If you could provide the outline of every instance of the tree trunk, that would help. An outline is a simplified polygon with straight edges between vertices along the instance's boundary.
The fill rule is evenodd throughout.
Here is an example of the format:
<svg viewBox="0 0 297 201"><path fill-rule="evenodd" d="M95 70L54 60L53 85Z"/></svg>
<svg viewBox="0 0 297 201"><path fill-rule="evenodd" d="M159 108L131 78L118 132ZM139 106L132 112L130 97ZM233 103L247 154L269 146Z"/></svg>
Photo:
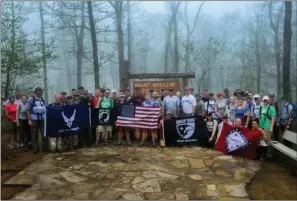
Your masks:
<svg viewBox="0 0 297 201"><path fill-rule="evenodd" d="M281 95L281 54L279 36L279 29L280 21L283 9L283 5L280 9L277 18L276 23L273 22L272 15L272 2L269 2L269 12L270 26L274 34L274 47L275 59L277 70L277 96L280 97Z"/></svg>
<svg viewBox="0 0 297 201"><path fill-rule="evenodd" d="M294 42L296 42L295 47L296 45L295 51L296 49L295 54L295 60L296 74L295 83L295 87L296 97L295 102L297 102L297 0L296 3L296 9L295 11L296 17L295 21L296 19L295 25L296 31L295 29L296 33L295 35L296 39L295 37L296 41Z"/></svg>
<svg viewBox="0 0 297 201"><path fill-rule="evenodd" d="M39 3L39 8L41 24L41 30L42 48L42 59L43 73L43 77L45 97L45 101L48 102L48 86L47 65L46 61L45 38L44 21L43 9L42 2Z"/></svg>
<svg viewBox="0 0 297 201"><path fill-rule="evenodd" d="M259 36L259 17L257 14L257 23L255 39L256 39L256 45L255 50L256 58L257 74L257 81L256 79L257 87L257 93L260 93L261 87L261 75L262 71L261 67L260 50L260 46L259 48L260 43Z"/></svg>
<svg viewBox="0 0 297 201"><path fill-rule="evenodd" d="M118 1L114 2L114 8L116 16L116 27L118 43L118 56L119 68L120 84L120 88L123 89L127 87L127 83L126 81L127 79L125 75L127 73L125 73L126 71L124 63L124 43L123 38L122 19L122 12L123 2L121 1Z"/></svg>
<svg viewBox="0 0 297 201"><path fill-rule="evenodd" d="M15 48L15 34L16 36L15 29L15 21L16 21L14 9L14 3L12 0L11 5L12 18L11 25L12 36L11 45L11 53L9 57L9 62L5 77L6 78L5 83L5 85L4 92L6 100L8 98L10 94L11 82L11 72L14 67Z"/></svg>
<svg viewBox="0 0 297 201"><path fill-rule="evenodd" d="M177 18L177 13L179 5L179 1L175 6L175 13L174 10L172 14L173 16L173 24L174 40L174 65L173 63L174 68L174 72L179 72L179 55L178 38L178 31L177 33L178 29Z"/></svg>
<svg viewBox="0 0 297 201"><path fill-rule="evenodd" d="M94 75L95 88L96 87L100 87L99 74L99 68L98 51L96 35L95 24L93 16L92 2L91 1L87 1L88 11L90 27L91 39L92 43L93 55Z"/></svg>
<svg viewBox="0 0 297 201"><path fill-rule="evenodd" d="M79 34L77 38L77 87L80 87L82 84L81 73L82 75L82 62L84 47L83 48L84 42L84 33L85 19L84 14L85 2L81 2L81 23L80 30Z"/></svg>
<svg viewBox="0 0 297 201"><path fill-rule="evenodd" d="M188 13L187 8L188 2L185 2L185 11L184 9L185 16L186 34L186 39L185 56L185 71L188 72L191 70L189 64L189 51L191 42L190 41L191 37L194 32L196 28L198 18L201 10L204 3L204 0L200 5L200 6L196 14L194 22L192 27L190 30L190 27L188 19Z"/></svg>
<svg viewBox="0 0 297 201"><path fill-rule="evenodd" d="M290 101L291 101L291 90L290 75L291 49L291 43L292 31L291 27L292 9L292 1L286 1L285 4L285 8L284 27L284 44L283 49L284 47L283 70L283 95L285 100Z"/></svg>
<svg viewBox="0 0 297 201"><path fill-rule="evenodd" d="M130 3L132 2L128 1L127 2L127 33L128 39L127 43L128 47L128 55L129 67L128 72L132 72L133 67L131 66L133 65L132 58L132 51L131 47L132 43L131 32L131 14Z"/></svg>
<svg viewBox="0 0 297 201"><path fill-rule="evenodd" d="M165 44L165 48L164 63L164 71L166 74L169 70L169 64L168 60L169 62L168 56L169 58L169 49L170 49L169 47L171 43L172 29L172 20L173 20L172 16L171 16L168 22L166 42Z"/></svg>

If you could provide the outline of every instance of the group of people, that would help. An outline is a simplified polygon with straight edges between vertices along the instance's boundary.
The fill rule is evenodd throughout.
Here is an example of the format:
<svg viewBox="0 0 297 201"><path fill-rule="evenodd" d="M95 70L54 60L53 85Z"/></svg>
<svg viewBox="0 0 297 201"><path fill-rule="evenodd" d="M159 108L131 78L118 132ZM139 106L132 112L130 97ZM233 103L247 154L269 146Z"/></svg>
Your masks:
<svg viewBox="0 0 297 201"><path fill-rule="evenodd" d="M246 91L236 90L232 95L226 87L223 93L219 92L215 96L206 89L201 93L192 93L195 91L190 87L184 87L184 96L172 88L165 89L161 89L161 96L153 89L149 90L145 95L141 94L140 88L135 88L133 96L130 93L130 89L118 91L114 90L96 88L94 92L90 92L82 87L72 90L70 94L64 91L55 95L53 101L49 105L87 104L90 109L103 108L107 109L120 108L122 104L130 103L137 106L152 107L160 107L159 122L159 129L155 130L116 127L115 125L93 125L83 131L80 135L66 139L60 139L60 143L68 143L68 147L72 147L76 148L88 146L99 146L101 141L105 146L114 140L120 145L125 134L127 144L132 145L132 140L140 140L140 147L144 144L145 140L150 136L152 140L152 145L156 146L157 139L160 139L160 146L165 147L162 131L164 119L169 119L181 117L188 117L199 115L204 116L209 133L209 143L211 147L214 144L218 134L224 122L238 127L241 126L253 129L261 129L263 133L263 138L260 143L263 148L267 147L271 139L279 139L281 133L290 125L293 108L292 104L282 99L280 104L276 101L276 97L273 92L263 96ZM18 90L8 100L3 103L4 110L11 134L9 138L9 148L27 146L34 149L34 154L41 150L38 141L41 137L45 148L50 144L48 139L43 137L46 106L47 104L43 98L43 88L37 87L34 92L25 94Z"/></svg>

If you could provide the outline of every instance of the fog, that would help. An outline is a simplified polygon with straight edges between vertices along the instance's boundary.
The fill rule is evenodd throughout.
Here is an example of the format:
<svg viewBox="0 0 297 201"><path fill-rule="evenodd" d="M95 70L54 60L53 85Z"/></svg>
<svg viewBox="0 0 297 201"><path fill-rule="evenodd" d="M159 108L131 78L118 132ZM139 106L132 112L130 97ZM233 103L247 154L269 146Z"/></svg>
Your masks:
<svg viewBox="0 0 297 201"><path fill-rule="evenodd" d="M11 2L3 2L2 15L2 56L10 57L5 54L11 47L4 46L10 42L12 12L15 8L14 17L20 16L25 19L18 23L21 27L15 27L17 36L24 31L27 42L24 48L27 53L25 57L41 58L33 64L35 70L25 70L32 67L27 64L20 64L19 69L7 73L11 67L6 67L5 59L1 58L2 66L2 93L11 93L16 86L24 90L31 90L37 86L45 87L44 66L47 72L47 92L49 97L63 90L68 91L81 85L92 92L95 87L101 87L118 90L126 86L121 86L119 68L123 68L123 62L130 59L131 73L194 72L196 77L188 82L197 92L201 92L205 87L214 92L222 91L227 86L231 91L239 88L260 93L266 93L271 90L279 95L283 94L282 85L282 60L280 67L276 60L275 34L271 26L269 11L271 7L271 18L274 24L278 23L278 40L281 57L283 54L284 2L275 2L271 5L267 2L228 1L182 2L146 2L134 1L130 3L130 12L127 9L127 2L123 3L119 18L114 6L121 6L114 2L92 2L93 15L95 27L99 73L98 78L100 84L95 85L96 81L94 51L94 42L91 35L90 11L86 1L81 14L82 2L58 2L44 1L42 5L44 21L44 29L45 43L42 43L41 18L39 2L14 2L14 8ZM297 96L297 41L296 33L297 25L296 4L294 1L292 12L292 30L290 70L291 86L290 92L293 98ZM119 32L117 23L121 20L123 54L124 58L120 59ZM42 47L47 54L44 65ZM201 5L201 9L195 24L195 17ZM83 39L79 37L82 30ZM187 30L187 21L189 26Z"/></svg>

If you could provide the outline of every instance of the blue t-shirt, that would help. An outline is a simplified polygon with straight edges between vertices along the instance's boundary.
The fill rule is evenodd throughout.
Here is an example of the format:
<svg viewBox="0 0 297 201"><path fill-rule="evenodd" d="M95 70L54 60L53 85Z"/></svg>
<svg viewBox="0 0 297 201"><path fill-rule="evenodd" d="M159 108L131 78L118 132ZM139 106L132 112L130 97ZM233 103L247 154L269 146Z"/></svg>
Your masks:
<svg viewBox="0 0 297 201"><path fill-rule="evenodd" d="M235 111L235 118L237 119L238 118L243 119L245 115L246 112L249 112L249 108L247 104L247 106L243 108L238 109L240 108L236 108Z"/></svg>
<svg viewBox="0 0 297 201"><path fill-rule="evenodd" d="M144 106L160 106L160 103L157 101L151 100L153 101L143 101L141 105Z"/></svg>

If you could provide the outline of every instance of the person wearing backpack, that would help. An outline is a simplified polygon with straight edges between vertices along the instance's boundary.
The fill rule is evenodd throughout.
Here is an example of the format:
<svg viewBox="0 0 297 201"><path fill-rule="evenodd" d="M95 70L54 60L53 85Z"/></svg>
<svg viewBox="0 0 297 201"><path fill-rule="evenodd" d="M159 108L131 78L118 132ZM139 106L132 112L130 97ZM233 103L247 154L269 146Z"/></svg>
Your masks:
<svg viewBox="0 0 297 201"><path fill-rule="evenodd" d="M263 129L268 137L269 141L273 140L274 139L273 134L273 130L275 119L276 114L275 110L273 106L269 105L269 98L268 96L264 96L262 100L263 101L263 105L260 108L259 114L260 116L259 125L261 129ZM271 148L269 144L268 151L271 155Z"/></svg>
<svg viewBox="0 0 297 201"><path fill-rule="evenodd" d="M108 143L108 138L112 139L112 125L98 125L96 129L96 143L98 146L99 142L101 136L104 140L104 145L107 145ZM110 92L107 88L104 93L104 97L100 99L100 100L98 104L98 108L109 109L111 109L115 107L114 101L110 96Z"/></svg>
<svg viewBox="0 0 297 201"><path fill-rule="evenodd" d="M42 88L40 87L36 87L35 90L35 96L29 98L27 104L27 117L29 126L31 126L31 136L32 146L34 153L41 151L42 147L39 147L43 145L38 143L38 139L41 139L42 144L45 141L44 136L44 124L46 108L46 104L42 96L43 92Z"/></svg>

